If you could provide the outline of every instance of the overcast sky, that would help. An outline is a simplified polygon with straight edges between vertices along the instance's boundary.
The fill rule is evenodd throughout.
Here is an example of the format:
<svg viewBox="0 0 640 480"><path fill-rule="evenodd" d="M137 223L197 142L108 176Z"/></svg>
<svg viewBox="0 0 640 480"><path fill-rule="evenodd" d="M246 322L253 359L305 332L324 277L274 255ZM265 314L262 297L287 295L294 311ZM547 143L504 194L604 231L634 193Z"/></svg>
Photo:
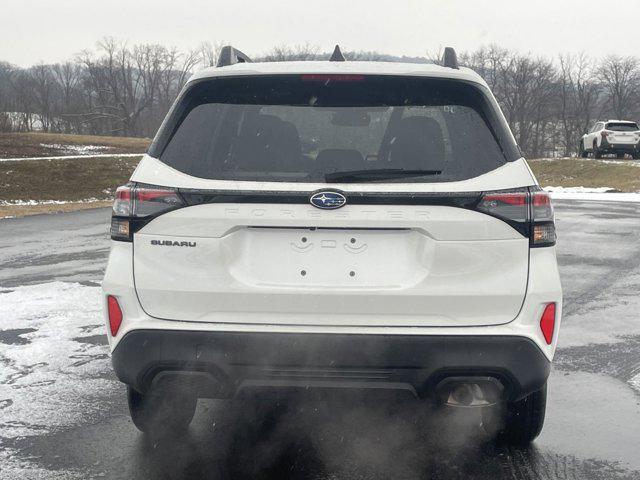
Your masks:
<svg viewBox="0 0 640 480"><path fill-rule="evenodd" d="M202 41L225 41L250 54L258 55L277 45L313 44L328 52L336 42L347 50L375 50L389 54L419 56L449 44L462 51L491 43L525 52L554 56L562 52L586 51L597 57L611 52L625 55L638 54L640 31L640 1L564 0L336 0L311 1L299 0L100 0L0 0L0 59L24 66L38 62L56 62L69 58L81 50L93 47L100 37L111 36L134 43L156 42L185 49L194 47Z"/></svg>

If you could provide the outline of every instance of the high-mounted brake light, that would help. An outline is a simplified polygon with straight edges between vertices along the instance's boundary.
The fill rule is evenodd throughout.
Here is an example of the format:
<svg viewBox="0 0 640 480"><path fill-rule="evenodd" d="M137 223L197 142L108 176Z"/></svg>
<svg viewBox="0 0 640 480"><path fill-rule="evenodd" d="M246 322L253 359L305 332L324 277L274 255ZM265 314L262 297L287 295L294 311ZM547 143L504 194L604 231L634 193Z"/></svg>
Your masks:
<svg viewBox="0 0 640 480"><path fill-rule="evenodd" d="M303 74L300 78L304 81L313 81L326 82L330 81L343 82L355 82L364 81L365 78L364 75L354 74Z"/></svg>
<svg viewBox="0 0 640 480"><path fill-rule="evenodd" d="M545 308L541 317L540 322L540 327L546 342L550 346L553 340L553 335L555 326L556 310L556 303L549 303Z"/></svg>
<svg viewBox="0 0 640 480"><path fill-rule="evenodd" d="M118 303L117 299L113 296L109 295L107 298L107 302L109 322L111 334L114 338L117 334L121 325L123 317L122 311Z"/></svg>
<svg viewBox="0 0 640 480"><path fill-rule="evenodd" d="M147 185L143 186L125 185L117 189L113 208L111 228L111 238L120 241L132 241L132 236L135 230L143 225L148 220L162 213L184 206L184 202L178 193L173 189Z"/></svg>

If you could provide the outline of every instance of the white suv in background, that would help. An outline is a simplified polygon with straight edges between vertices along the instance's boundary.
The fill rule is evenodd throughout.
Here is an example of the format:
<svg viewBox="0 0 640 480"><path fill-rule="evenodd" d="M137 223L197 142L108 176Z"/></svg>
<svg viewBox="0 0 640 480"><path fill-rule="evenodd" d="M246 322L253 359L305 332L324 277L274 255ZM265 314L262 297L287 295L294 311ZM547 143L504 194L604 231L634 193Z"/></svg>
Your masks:
<svg viewBox="0 0 640 480"><path fill-rule="evenodd" d="M622 158L627 154L631 155L634 159L640 159L640 129L636 122L619 120L610 120L606 122L602 121L596 123L591 130L583 136L580 142L579 148L581 156L585 158L591 153L593 157L598 159L607 154L615 154L617 158Z"/></svg>
<svg viewBox="0 0 640 480"><path fill-rule="evenodd" d="M538 435L544 422L547 379L558 338L562 297L556 260L554 215L548 194L541 190L524 159L488 86L474 71L458 67L453 49L446 50L443 66L344 61L337 48L330 62L254 63L232 47L224 47L218 67L205 70L190 78L128 184L118 189L111 224L112 248L103 284L106 321L115 374L127 385L131 415L138 429L187 428L199 397L232 399L241 392L257 389L310 388L397 389L442 405L500 411L500 437L511 443L526 444Z"/></svg>

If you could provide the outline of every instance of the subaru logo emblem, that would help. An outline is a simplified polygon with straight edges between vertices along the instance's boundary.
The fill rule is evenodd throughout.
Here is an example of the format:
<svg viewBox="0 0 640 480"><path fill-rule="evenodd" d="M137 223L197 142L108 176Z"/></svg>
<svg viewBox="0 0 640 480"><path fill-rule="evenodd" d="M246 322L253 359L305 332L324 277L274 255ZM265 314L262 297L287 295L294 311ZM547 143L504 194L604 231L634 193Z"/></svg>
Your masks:
<svg viewBox="0 0 640 480"><path fill-rule="evenodd" d="M313 194L310 198L310 203L314 206L321 209L336 209L341 207L346 204L346 197L342 194L338 192L332 191L323 191Z"/></svg>

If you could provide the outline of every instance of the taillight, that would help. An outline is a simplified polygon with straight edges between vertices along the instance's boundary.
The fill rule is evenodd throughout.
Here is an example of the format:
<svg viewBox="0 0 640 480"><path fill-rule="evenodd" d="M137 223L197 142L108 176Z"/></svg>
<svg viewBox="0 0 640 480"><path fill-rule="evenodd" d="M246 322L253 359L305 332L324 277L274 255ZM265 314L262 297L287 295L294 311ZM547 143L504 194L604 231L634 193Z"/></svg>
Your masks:
<svg viewBox="0 0 640 480"><path fill-rule="evenodd" d="M542 247L555 245L556 239L553 208L548 193L541 191L529 192L528 190L516 192L496 192L483 195L477 207L478 210L504 220L525 236L530 238L530 247Z"/></svg>
<svg viewBox="0 0 640 480"><path fill-rule="evenodd" d="M545 308L541 317L540 322L540 327L546 342L549 346L552 343L555 324L556 312L556 303L549 303Z"/></svg>
<svg viewBox="0 0 640 480"><path fill-rule="evenodd" d="M518 192L514 193L497 193L485 194L478 205L478 209L494 216L513 221L526 223L529 217L529 192Z"/></svg>
<svg viewBox="0 0 640 480"><path fill-rule="evenodd" d="M121 186L116 190L115 199L113 207L113 211L115 215L130 216L131 214L131 210L132 204L131 200L132 192L132 188L129 186Z"/></svg>
<svg viewBox="0 0 640 480"><path fill-rule="evenodd" d="M532 247L543 247L555 245L556 241L556 234L553 208L549 194L543 191L531 192L531 220L532 226L530 240Z"/></svg>
<svg viewBox="0 0 640 480"><path fill-rule="evenodd" d="M114 337L116 336L118 332L122 322L123 316L121 309L116 298L109 295L107 298L107 305L109 321L111 335Z"/></svg>
<svg viewBox="0 0 640 480"><path fill-rule="evenodd" d="M184 205L176 190L160 187L146 187L136 187L134 190L134 209L133 214L137 217L141 217L154 216Z"/></svg>
<svg viewBox="0 0 640 480"><path fill-rule="evenodd" d="M111 239L122 241L132 241L133 233L148 221L162 213L184 206L183 202L178 192L170 188L146 185L125 185L117 189L112 213L111 234Z"/></svg>

